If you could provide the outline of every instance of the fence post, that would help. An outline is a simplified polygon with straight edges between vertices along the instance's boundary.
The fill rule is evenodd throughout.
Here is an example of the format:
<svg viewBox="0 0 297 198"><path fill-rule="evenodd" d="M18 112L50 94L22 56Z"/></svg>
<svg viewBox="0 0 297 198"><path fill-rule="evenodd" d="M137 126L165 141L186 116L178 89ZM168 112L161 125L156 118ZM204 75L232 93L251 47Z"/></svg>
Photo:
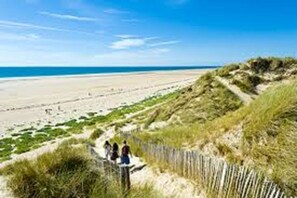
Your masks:
<svg viewBox="0 0 297 198"><path fill-rule="evenodd" d="M130 173L129 166L127 165L120 165L120 170L121 182L121 186L124 198L125 197L126 197L129 191L131 186L130 177Z"/></svg>

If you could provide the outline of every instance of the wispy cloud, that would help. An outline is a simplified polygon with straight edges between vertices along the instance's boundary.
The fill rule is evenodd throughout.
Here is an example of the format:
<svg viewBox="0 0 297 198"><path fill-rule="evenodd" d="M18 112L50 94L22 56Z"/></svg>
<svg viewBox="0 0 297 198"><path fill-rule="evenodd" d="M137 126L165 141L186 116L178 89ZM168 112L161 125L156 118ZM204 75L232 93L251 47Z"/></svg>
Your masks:
<svg viewBox="0 0 297 198"><path fill-rule="evenodd" d="M140 36L129 34L123 34L119 35L116 35L116 37L124 39L135 38L139 37Z"/></svg>
<svg viewBox="0 0 297 198"><path fill-rule="evenodd" d="M47 16L54 18L66 20L80 21L85 22L97 22L100 20L96 18L94 18L79 16L64 14L53 13L49 12L42 11L40 12L39 13L39 14Z"/></svg>
<svg viewBox="0 0 297 198"><path fill-rule="evenodd" d="M28 41L38 40L40 37L39 35L35 34L18 34L12 33L0 32L0 40L15 40L13 41L17 40Z"/></svg>
<svg viewBox="0 0 297 198"><path fill-rule="evenodd" d="M32 29L36 29L50 31L65 32L72 33L85 34L90 35L94 35L93 33L83 32L85 31L72 30L60 28L53 27L47 26L37 25L29 23L24 23L12 21L0 20L0 26L10 27L19 28Z"/></svg>
<svg viewBox="0 0 297 198"><path fill-rule="evenodd" d="M119 9L109 8L111 9L106 9L102 12L109 14L125 14L130 13L128 11L118 10Z"/></svg>
<svg viewBox="0 0 297 198"><path fill-rule="evenodd" d="M167 45L171 45L176 44L181 42L177 40L171 40L173 41L167 41L155 43L149 44L147 45L151 47L162 46Z"/></svg>
<svg viewBox="0 0 297 198"><path fill-rule="evenodd" d="M153 49L150 51L152 54L159 55L167 53L171 51L169 48L157 48Z"/></svg>
<svg viewBox="0 0 297 198"><path fill-rule="evenodd" d="M110 48L115 49L127 49L133 47L139 47L145 45L145 39L137 38L127 38L129 39L124 39L119 41L113 42L110 47Z"/></svg>
<svg viewBox="0 0 297 198"><path fill-rule="evenodd" d="M157 39L159 37L150 37L142 38L138 36L134 35L128 35L130 34L125 35L126 34L122 35L117 35L115 36L121 38L121 40L113 42L110 46L111 49L127 49L133 47L139 47L147 45L147 42L151 40Z"/></svg>

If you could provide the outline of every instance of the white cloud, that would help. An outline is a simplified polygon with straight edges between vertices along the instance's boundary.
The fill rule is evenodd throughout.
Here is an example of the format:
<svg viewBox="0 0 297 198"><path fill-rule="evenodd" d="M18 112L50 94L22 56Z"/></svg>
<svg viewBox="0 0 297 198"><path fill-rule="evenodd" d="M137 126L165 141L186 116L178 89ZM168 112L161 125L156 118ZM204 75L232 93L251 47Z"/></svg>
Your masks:
<svg viewBox="0 0 297 198"><path fill-rule="evenodd" d="M16 41L14 40L30 41L36 40L40 38L41 37L35 34L16 34L12 33L0 32L0 40L12 40Z"/></svg>
<svg viewBox="0 0 297 198"><path fill-rule="evenodd" d="M180 43L180 41L174 40L172 41L167 41L155 43L149 44L150 47L154 47L167 45L171 45L175 44Z"/></svg>
<svg viewBox="0 0 297 198"><path fill-rule="evenodd" d="M152 37L142 38L138 36L134 35L124 34L122 35L117 35L115 36L121 38L121 40L111 43L110 48L113 49L118 49L116 50L123 49L128 49L132 47L140 47L148 44L146 43L151 40L158 39L158 37Z"/></svg>
<svg viewBox="0 0 297 198"><path fill-rule="evenodd" d="M116 9L112 8L108 9L106 9L102 12L109 14L125 14L129 13L129 12Z"/></svg>
<svg viewBox="0 0 297 198"><path fill-rule="evenodd" d="M10 46L12 45L0 45L0 66L10 66L14 65L23 66L90 66L121 66L125 65L134 66L171 65L178 64L174 58L168 54L170 50L168 49L153 49L130 51L113 51L109 53L96 54L92 53L83 53L76 51L47 49L43 47L36 46L29 44L31 45Z"/></svg>
<svg viewBox="0 0 297 198"><path fill-rule="evenodd" d="M39 14L47 16L54 18L62 19L67 20L79 21L88 22L96 22L100 20L96 18L85 17L72 15L64 14L60 14L48 12L46 12L42 11L44 12L39 12Z"/></svg>
<svg viewBox="0 0 297 198"><path fill-rule="evenodd" d="M115 49L127 49L133 47L137 47L145 45L146 41L145 39L137 38L129 38L125 39L118 41L112 43L110 47L110 48Z"/></svg>
<svg viewBox="0 0 297 198"><path fill-rule="evenodd" d="M84 32L82 31L72 30L60 28L45 26L32 24L30 23L24 23L16 22L12 21L0 20L0 26L9 27L18 28L35 29L51 31L65 32L72 33L77 33L81 34L94 35L93 33Z"/></svg>
<svg viewBox="0 0 297 198"><path fill-rule="evenodd" d="M36 34L27 34L27 36L26 34L27 38L34 40L36 40L40 38L40 36Z"/></svg>
<svg viewBox="0 0 297 198"><path fill-rule="evenodd" d="M123 39L136 38L140 36L128 34L123 34L121 35L117 35L115 36Z"/></svg>

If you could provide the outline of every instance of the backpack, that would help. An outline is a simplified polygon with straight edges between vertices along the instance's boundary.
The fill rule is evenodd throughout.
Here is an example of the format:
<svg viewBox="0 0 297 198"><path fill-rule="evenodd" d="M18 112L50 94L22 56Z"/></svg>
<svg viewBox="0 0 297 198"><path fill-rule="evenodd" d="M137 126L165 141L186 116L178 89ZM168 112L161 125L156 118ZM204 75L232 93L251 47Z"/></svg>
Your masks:
<svg viewBox="0 0 297 198"><path fill-rule="evenodd" d="M129 152L130 152L129 148L130 147L126 145L122 147L122 155L124 156L128 156Z"/></svg>

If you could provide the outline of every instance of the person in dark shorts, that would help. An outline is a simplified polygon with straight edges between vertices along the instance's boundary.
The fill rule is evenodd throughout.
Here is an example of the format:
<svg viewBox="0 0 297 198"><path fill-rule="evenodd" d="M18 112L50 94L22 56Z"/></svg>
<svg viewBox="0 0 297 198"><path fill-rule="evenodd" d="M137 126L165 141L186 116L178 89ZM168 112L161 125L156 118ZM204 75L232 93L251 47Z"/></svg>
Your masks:
<svg viewBox="0 0 297 198"><path fill-rule="evenodd" d="M130 161L129 154L132 158L132 154L130 148L127 144L126 139L125 141L124 139L123 144L121 151L121 163L124 164L130 164Z"/></svg>
<svg viewBox="0 0 297 198"><path fill-rule="evenodd" d="M114 161L115 165L116 163L117 158L119 158L119 147L117 143L114 143L112 147L112 149L111 160Z"/></svg>

